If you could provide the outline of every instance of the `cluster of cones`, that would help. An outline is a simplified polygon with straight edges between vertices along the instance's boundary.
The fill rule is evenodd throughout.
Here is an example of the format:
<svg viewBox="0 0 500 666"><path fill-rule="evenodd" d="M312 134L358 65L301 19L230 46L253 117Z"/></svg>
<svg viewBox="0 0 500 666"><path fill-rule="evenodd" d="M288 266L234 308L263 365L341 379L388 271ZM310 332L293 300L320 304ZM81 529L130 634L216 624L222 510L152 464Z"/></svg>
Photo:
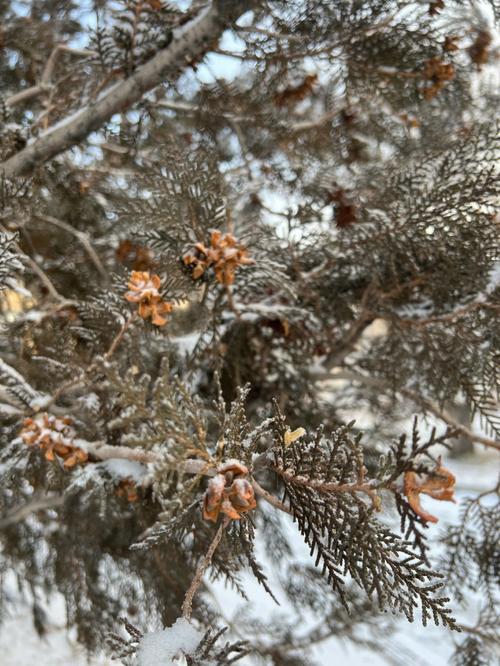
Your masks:
<svg viewBox="0 0 500 666"><path fill-rule="evenodd" d="M31 447L37 447L44 451L46 460L53 461L57 458L62 459L64 468L69 469L76 465L86 463L89 455L83 450L74 444L75 432L71 426L72 421L69 417L59 418L45 413L34 418L25 418L20 435L24 443Z"/></svg>
<svg viewBox="0 0 500 666"><path fill-rule="evenodd" d="M254 260L249 257L247 251L231 233L222 234L220 230L212 230L208 247L202 243L195 243L194 252L186 254L183 258L183 263L192 270L193 279L198 279L204 275L208 269L212 268L218 282L224 285L231 285L234 281L236 269L240 266L254 264Z"/></svg>

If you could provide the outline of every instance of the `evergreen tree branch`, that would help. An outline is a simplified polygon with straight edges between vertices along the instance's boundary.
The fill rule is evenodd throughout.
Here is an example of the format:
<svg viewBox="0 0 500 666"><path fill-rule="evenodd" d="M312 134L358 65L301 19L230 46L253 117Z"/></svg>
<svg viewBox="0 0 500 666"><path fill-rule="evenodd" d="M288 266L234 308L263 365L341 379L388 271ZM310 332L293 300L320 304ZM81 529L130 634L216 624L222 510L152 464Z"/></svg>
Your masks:
<svg viewBox="0 0 500 666"><path fill-rule="evenodd" d="M49 91L51 87L51 78L58 59L61 54L65 53L85 58L96 54L93 51L85 49L78 49L72 48L64 44L57 44L48 59L44 69L39 83L11 96L6 98L5 102L8 107L13 107Z"/></svg>
<svg viewBox="0 0 500 666"><path fill-rule="evenodd" d="M47 131L38 139L0 165L0 169L6 178L10 178L31 172L34 168L84 140L89 134L103 126L114 114L123 112L167 78L176 76L192 63L203 57L229 24L235 20L245 11L252 8L255 3L251 0L214 0L211 5L185 24L173 30L171 43L158 53L126 79L109 88L94 102L89 104Z"/></svg>
<svg viewBox="0 0 500 666"><path fill-rule="evenodd" d="M442 409L431 400L424 397L412 390L404 387L396 389L400 394L410 399L431 413L472 442L476 442L493 449L500 450L500 442L475 432L454 420L446 410ZM317 376L316 379L340 379L350 381L359 382L368 386L386 389L392 388L390 383L379 377L367 376L347 371L343 371L333 374L326 374L321 376Z"/></svg>
<svg viewBox="0 0 500 666"><path fill-rule="evenodd" d="M23 258L40 280L52 298L62 304L70 304L73 302L66 299L59 293L49 277L34 259L23 251L17 242L13 241L12 244L18 254ZM1 229L6 232L6 228L1 224Z"/></svg>

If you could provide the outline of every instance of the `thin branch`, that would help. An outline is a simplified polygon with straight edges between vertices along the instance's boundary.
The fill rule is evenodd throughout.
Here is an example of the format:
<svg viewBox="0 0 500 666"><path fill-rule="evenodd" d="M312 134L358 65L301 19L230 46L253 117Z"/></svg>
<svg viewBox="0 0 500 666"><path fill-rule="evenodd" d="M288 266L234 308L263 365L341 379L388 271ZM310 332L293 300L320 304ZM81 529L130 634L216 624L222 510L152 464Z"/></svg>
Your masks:
<svg viewBox="0 0 500 666"><path fill-rule="evenodd" d="M65 304L73 304L74 302L67 299L60 294L50 279L46 274L34 260L21 249L17 242L13 241L13 246L18 254L27 262L33 271L44 285L51 296L58 301ZM3 231L7 231L3 225L1 227Z"/></svg>
<svg viewBox="0 0 500 666"><path fill-rule="evenodd" d="M160 462L164 459L160 454L142 449L123 446L115 446L102 444L98 442L88 443L83 447L86 452L94 458L104 461L105 460L120 459L144 463L156 463Z"/></svg>
<svg viewBox="0 0 500 666"><path fill-rule="evenodd" d="M500 442L490 438L486 437L474 432L462 424L459 423L452 418L446 410L442 410L432 401L422 397L417 393L405 388L398 390L403 395L422 405L426 409L432 413L445 423L457 431L472 442L480 443L487 447L500 451Z"/></svg>
<svg viewBox="0 0 500 666"><path fill-rule="evenodd" d="M399 325L414 328L424 328L433 324L446 324L462 318L466 316L470 313L482 309L487 309L500 312L500 306L492 303L481 301L472 301L472 302L447 314L433 316L420 319L402 318L392 315L382 315L378 314L377 317L390 321L395 321Z"/></svg>
<svg viewBox="0 0 500 666"><path fill-rule="evenodd" d="M375 316L368 304L373 298L375 287L375 283L370 283L364 292L361 301L361 311L358 317L354 321L341 339L332 341L333 348L326 358L324 363L325 367L329 370L342 364L344 360L353 350L363 334L365 330L373 321Z"/></svg>
<svg viewBox="0 0 500 666"><path fill-rule="evenodd" d="M224 532L230 520L229 516L225 516L219 527L211 543L207 552L199 563L196 570L194 578L187 592L181 609L183 617L189 620L191 617L193 599L202 581L204 573L210 564L214 554L222 538Z"/></svg>
<svg viewBox="0 0 500 666"><path fill-rule="evenodd" d="M119 446L107 445L100 442L86 442L82 447L89 455L98 460L103 460L120 459L144 463L157 463L164 462L165 458L161 453L146 450L136 447ZM177 465L179 472L196 475L215 476L215 468L210 466L206 461L198 459L188 459Z"/></svg>
<svg viewBox="0 0 500 666"><path fill-rule="evenodd" d="M228 120L233 129L237 138L240 147L242 158L244 162L248 175L249 180L252 181L253 177L250 160L248 156L248 148L245 137L238 122L234 120Z"/></svg>
<svg viewBox="0 0 500 666"><path fill-rule="evenodd" d="M36 85L30 87L15 94L7 98L6 98L5 102L8 107L12 108L25 101L29 100L42 94L50 89L50 86L46 85Z"/></svg>
<svg viewBox="0 0 500 666"><path fill-rule="evenodd" d="M87 234L76 229L63 221L48 215L35 213L35 217L66 231L74 236L82 245L90 258L103 278L109 283L109 277L99 257L92 246L92 245Z"/></svg>
<svg viewBox="0 0 500 666"><path fill-rule="evenodd" d="M260 115L265 115L257 112L253 115L240 115L192 104L184 102L169 100L160 100L154 103L154 107L190 114L205 114L223 119L233 126L235 130L234 123L255 124L256 118ZM299 132L315 129L329 122L339 114L342 109L336 109L333 111L327 112L316 118L308 121L300 120L294 123L290 123L287 128L290 133ZM237 137L240 139L241 132Z"/></svg>
<svg viewBox="0 0 500 666"><path fill-rule="evenodd" d="M359 493L367 495L370 499L375 508L381 504L375 489L370 483L363 480L360 482L350 484L346 483L339 484L312 479L301 476L297 476L278 466L273 466L270 468L286 481L295 485L312 489L324 494L337 493L347 493L354 494Z"/></svg>
<svg viewBox="0 0 500 666"><path fill-rule="evenodd" d="M75 56L84 58L97 55L94 51L83 49L76 49L63 44L56 45L48 59L41 77L41 85L48 84L51 80L54 69L59 56L63 53L69 54Z"/></svg>
<svg viewBox="0 0 500 666"><path fill-rule="evenodd" d="M485 631L482 631L480 627L473 627L468 625L460 624L459 626L460 630L473 635L480 637L484 641L489 642L493 644L500 645L500 641L498 637L492 635Z"/></svg>
<svg viewBox="0 0 500 666"><path fill-rule="evenodd" d="M227 26L244 12L252 8L254 4L253 0L213 0L210 6L201 10L195 17L173 30L172 40L166 48L161 50L147 62L127 78L110 87L94 102L66 118L43 134L35 141L0 165L0 169L6 177L10 178L31 172L34 168L84 140L90 133L97 130L115 114L124 112L147 93L166 79L171 81L192 63L197 61L209 51L214 41L220 37Z"/></svg>
<svg viewBox="0 0 500 666"><path fill-rule="evenodd" d="M104 359L107 361L111 358L120 344L126 332L136 318L138 312L135 312L129 316L122 326L113 340L108 350L104 356Z"/></svg>
<svg viewBox="0 0 500 666"><path fill-rule="evenodd" d="M0 518L0 529L3 529L15 523L21 522L23 520L31 514L41 510L52 508L62 505L64 501L64 497L60 496L43 496L32 500L24 505L8 512L3 518Z"/></svg>
<svg viewBox="0 0 500 666"><path fill-rule="evenodd" d="M291 510L287 507L279 500L273 495L266 490L253 478L252 485L254 490L257 495L261 497L270 504L276 508L288 514L292 515Z"/></svg>
<svg viewBox="0 0 500 666"><path fill-rule="evenodd" d="M32 86L9 97L5 101L7 106L11 108L21 103L50 91L51 87L50 83L53 71L58 58L61 53L68 53L75 56L84 57L95 55L95 52L84 49L75 49L63 44L59 44L53 50L47 61L39 84Z"/></svg>
<svg viewBox="0 0 500 666"><path fill-rule="evenodd" d="M277 40L285 40L303 44L307 39L307 37L303 35L298 35L291 33L282 33L253 26L246 27L242 26L237 26L234 32L245 34L243 33L263 35L265 37Z"/></svg>
<svg viewBox="0 0 500 666"><path fill-rule="evenodd" d="M425 409L433 414L449 426L471 441L482 444L487 447L500 450L500 442L475 432L454 420L448 412L442 409L433 401L422 396L413 390L402 387L395 390L402 395L410 399ZM347 371L342 371L334 374L326 373L322 376L318 375L314 378L318 380L338 379L361 383L365 385L388 390L394 387L388 381L378 377L367 376Z"/></svg>
<svg viewBox="0 0 500 666"><path fill-rule="evenodd" d="M288 33L279 32L255 26L237 26L235 29L236 34L256 34L265 37L277 40L285 40L303 44L307 41L307 36ZM379 22L366 28L366 27L353 31L350 35L360 36L365 34L372 35L381 30L389 26L397 16L400 9Z"/></svg>
<svg viewBox="0 0 500 666"><path fill-rule="evenodd" d="M323 114L317 118L306 121L301 121L291 124L289 128L291 132L300 132L309 130L317 128L323 125L328 123L336 117L340 113L340 109L336 109L329 112Z"/></svg>
<svg viewBox="0 0 500 666"><path fill-rule="evenodd" d="M98 443L87 443L84 447L85 451L94 458L99 460L122 459L144 463L159 463L164 460L163 456L159 453L148 451L142 449L123 446L115 446L102 444ZM177 466L180 472L195 475L214 476L216 472L215 468L205 461L197 459L188 459ZM253 478L252 485L256 494L276 508L286 513L290 514L291 512L280 500L266 490Z"/></svg>

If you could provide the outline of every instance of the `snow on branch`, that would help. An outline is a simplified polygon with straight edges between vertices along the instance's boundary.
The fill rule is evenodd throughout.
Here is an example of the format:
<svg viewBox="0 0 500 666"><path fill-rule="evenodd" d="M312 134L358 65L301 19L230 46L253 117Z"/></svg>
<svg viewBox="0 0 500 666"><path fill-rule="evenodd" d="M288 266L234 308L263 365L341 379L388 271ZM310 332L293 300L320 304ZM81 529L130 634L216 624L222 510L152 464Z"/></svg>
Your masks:
<svg viewBox="0 0 500 666"><path fill-rule="evenodd" d="M140 643L137 654L137 658L139 666L167 666L167 664L172 664L179 663L174 659L181 654L186 655L192 655L203 638L203 632L199 631L184 618L178 618L174 625L161 631L145 634Z"/></svg>

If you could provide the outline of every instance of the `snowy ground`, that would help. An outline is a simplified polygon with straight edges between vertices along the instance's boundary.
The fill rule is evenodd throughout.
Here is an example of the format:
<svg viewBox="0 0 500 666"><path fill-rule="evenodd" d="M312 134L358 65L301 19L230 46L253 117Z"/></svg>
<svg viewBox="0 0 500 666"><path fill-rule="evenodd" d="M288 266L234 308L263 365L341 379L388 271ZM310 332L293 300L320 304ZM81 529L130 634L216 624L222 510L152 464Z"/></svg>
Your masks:
<svg viewBox="0 0 500 666"><path fill-rule="evenodd" d="M30 609L23 608L0 627L0 665L6 666L120 666L118 662L103 656L88 660L84 652L77 644L73 633L65 631L63 605L56 599L51 607L52 626L44 638L40 640L33 627ZM432 511L441 517L439 525L432 528L437 531L447 522L455 522L458 517L460 499L481 489L494 486L498 470L497 459L485 454L467 461L447 461L446 465L454 472L459 480L456 505L429 500L432 505ZM410 663L414 666L445 666L453 650L448 633L439 628L432 627L422 628L417 622L411 624L401 621L395 640L402 647L413 652L414 656L410 661L402 655L402 663ZM328 640L312 654L324 666L382 666L388 662L372 653L335 640ZM277 607L249 575L247 590L260 618L265 619L276 612ZM231 616L241 603L241 599L221 584L212 587L213 600L223 607L226 616ZM296 541L296 553L298 557L308 559L308 554L299 537ZM469 623L474 622L475 612L474 607L459 620ZM248 658L240 661L242 666L249 666L253 663ZM275 591L280 598L280 589L275 587Z"/></svg>

